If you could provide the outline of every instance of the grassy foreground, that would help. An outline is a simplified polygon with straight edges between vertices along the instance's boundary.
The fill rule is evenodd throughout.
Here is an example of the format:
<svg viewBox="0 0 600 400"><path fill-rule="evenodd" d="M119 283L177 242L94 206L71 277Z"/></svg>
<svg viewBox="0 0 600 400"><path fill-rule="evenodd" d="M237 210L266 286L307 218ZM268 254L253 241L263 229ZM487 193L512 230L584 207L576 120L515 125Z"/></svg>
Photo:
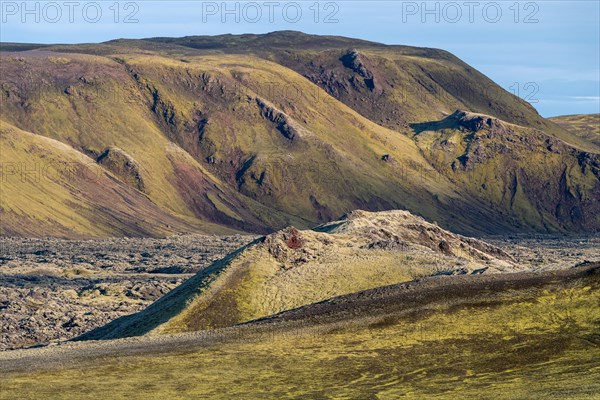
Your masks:
<svg viewBox="0 0 600 400"><path fill-rule="evenodd" d="M304 398L311 399L389 399L404 398L427 399L600 399L600 284L597 275L571 281L492 294L485 301L478 297L460 305L439 302L411 313L364 316L339 324L274 330L269 334L253 334L209 345L199 350L181 348L165 354L90 358L81 363L41 369L33 372L3 374L0 392L5 399L54 398L68 399L97 398L177 399L181 398L256 399Z"/></svg>

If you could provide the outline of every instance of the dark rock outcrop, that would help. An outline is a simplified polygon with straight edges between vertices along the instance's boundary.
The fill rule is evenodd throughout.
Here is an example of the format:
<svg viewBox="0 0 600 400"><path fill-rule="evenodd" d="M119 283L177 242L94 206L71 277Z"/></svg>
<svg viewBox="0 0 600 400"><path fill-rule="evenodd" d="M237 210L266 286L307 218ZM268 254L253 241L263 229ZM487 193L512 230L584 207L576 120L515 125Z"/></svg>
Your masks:
<svg viewBox="0 0 600 400"><path fill-rule="evenodd" d="M141 191L144 191L145 187L139 164L128 154L121 149L115 146L109 146L97 159L96 161L115 174L124 182L133 187Z"/></svg>

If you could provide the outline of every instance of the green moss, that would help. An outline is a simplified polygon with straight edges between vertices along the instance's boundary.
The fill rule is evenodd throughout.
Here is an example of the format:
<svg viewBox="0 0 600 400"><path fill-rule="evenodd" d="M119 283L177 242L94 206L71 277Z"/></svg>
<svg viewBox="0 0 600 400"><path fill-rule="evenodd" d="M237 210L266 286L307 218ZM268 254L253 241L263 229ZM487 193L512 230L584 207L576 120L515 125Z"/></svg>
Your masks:
<svg viewBox="0 0 600 400"><path fill-rule="evenodd" d="M344 325L277 332L260 336L248 336L246 341L225 342L198 350L151 356L128 356L83 361L77 368L62 367L28 373L3 376L3 395L9 398L80 398L104 393L106 398L185 398L196 397L220 399L291 398L356 398L507 399L523 398L576 399L595 399L600 391L598 332L600 291L597 283L588 282L509 292L488 302L475 300L451 309L441 303L418 319L396 316L373 316L364 320L350 320Z"/></svg>
<svg viewBox="0 0 600 400"><path fill-rule="evenodd" d="M230 208L221 200L215 195L212 193L208 192L206 195L217 210L223 213L229 217L235 219L242 222L242 218Z"/></svg>

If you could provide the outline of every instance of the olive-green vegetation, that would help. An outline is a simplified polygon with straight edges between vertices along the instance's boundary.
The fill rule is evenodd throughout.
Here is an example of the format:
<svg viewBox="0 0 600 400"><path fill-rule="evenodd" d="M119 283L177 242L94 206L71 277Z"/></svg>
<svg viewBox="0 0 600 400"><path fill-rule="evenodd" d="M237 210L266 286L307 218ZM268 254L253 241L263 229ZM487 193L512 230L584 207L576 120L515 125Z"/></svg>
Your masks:
<svg viewBox="0 0 600 400"><path fill-rule="evenodd" d="M111 339L149 334L156 335L205 330L230 326L264 317L333 297L438 274L454 274L511 272L519 269L503 251L484 242L455 235L402 210L376 213L354 212L339 221L321 226L315 231L301 231L291 228L260 239L210 266L141 312L121 318L81 336L79 340Z"/></svg>
<svg viewBox="0 0 600 400"><path fill-rule="evenodd" d="M442 50L383 45L345 38L312 36L292 31L273 34L113 41L100 44L46 46L31 51L32 46L5 45L1 53L2 121L23 131L59 141L90 158L122 185L129 187L136 201L148 201L156 205L156 213L187 221L198 232L206 222L238 230L266 233L291 225L304 228L333 220L354 209L372 210L407 209L456 232L501 233L516 231L594 231L600 227L598 198L600 194L598 146L539 116L529 104L514 96L450 54ZM41 216L50 213L50 205L40 214L26 203L15 206L18 191L41 191L3 174L3 181L14 180L3 192L2 214L14 223L2 229L1 234L24 235L101 236L131 234L120 229L85 229L99 223L89 214L76 230L68 219L49 221ZM474 113L479 118L495 117L502 129L493 140L478 140L497 128L478 124L444 125L457 109ZM134 227L137 219L133 205L119 218ZM156 236L188 229L171 223L166 229L151 233ZM15 157L29 167L36 161L21 153ZM437 128L440 124L448 131L442 135ZM98 205L110 209L113 201ZM444 140L430 136L450 136ZM79 200L69 198L67 205Z"/></svg>
<svg viewBox="0 0 600 400"><path fill-rule="evenodd" d="M540 131L507 123L490 116L463 112L457 112L437 123L415 124L415 138L424 155L436 169L445 175L449 175L464 191L479 197L486 197L491 204L499 205L499 212L511 220L514 226L521 226L524 219L536 225L539 231L559 229L558 220L568 223L572 227L581 224L591 227L600 223L600 216L595 212L588 214L586 210L597 210L600 196L598 185L600 170L597 158L590 158L585 154L575 152L558 139L547 136ZM514 210L520 217L515 219L511 213L506 214L503 210ZM545 152L535 151L545 147Z"/></svg>
<svg viewBox="0 0 600 400"><path fill-rule="evenodd" d="M590 142L597 146L600 146L600 114L580 114L578 115L568 115L549 118L552 121L581 138Z"/></svg>
<svg viewBox="0 0 600 400"><path fill-rule="evenodd" d="M198 344L191 346L165 345L159 355L128 355L126 350L118 357L110 356L79 358L75 366L40 363L34 371L5 373L2 379L2 395L6 398L78 399L91 397L157 399L169 398L244 399L322 399L456 399L600 399L600 284L597 273L574 278L507 288L475 295L467 289L459 300L426 301L411 309L382 314L376 306L353 312L353 318L340 323L305 323L264 330L247 325L244 335L236 335L234 330L224 331L216 343L198 338ZM403 310L398 302L393 308Z"/></svg>
<svg viewBox="0 0 600 400"><path fill-rule="evenodd" d="M178 217L161 209L146 197L120 181L110 172L104 169L92 159L62 142L21 130L0 120L0 151L2 155L2 179L0 195L1 205L0 216L2 220L0 228L3 234L16 234L34 237L49 233L55 236L69 237L122 235L129 236L162 236L174 231L203 231L219 233L228 231L224 227L190 218Z"/></svg>

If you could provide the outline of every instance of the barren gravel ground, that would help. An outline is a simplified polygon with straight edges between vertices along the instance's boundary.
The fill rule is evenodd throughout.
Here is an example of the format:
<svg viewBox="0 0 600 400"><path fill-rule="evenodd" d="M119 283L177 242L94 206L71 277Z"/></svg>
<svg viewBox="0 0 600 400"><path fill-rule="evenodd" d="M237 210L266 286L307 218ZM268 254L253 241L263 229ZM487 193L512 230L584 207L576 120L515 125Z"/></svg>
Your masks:
<svg viewBox="0 0 600 400"><path fill-rule="evenodd" d="M600 261L600 235L582 237L562 236L524 235L520 236L482 238L487 242L498 246L511 255L517 262L534 270L558 269L569 268L577 264L587 261Z"/></svg>
<svg viewBox="0 0 600 400"><path fill-rule="evenodd" d="M373 321L381 327L394 324L402 318L415 322L445 308L447 312L461 308L477 309L486 304L492 309L503 302L510 304L521 298L531 300L537 291L554 287L569 288L579 285L597 285L600 274L600 263L588 263L579 267L555 271L520 272L508 274L461 275L423 278L417 281L387 286L330 299L236 326L206 331L160 336L145 336L114 340L73 342L33 349L24 349L0 353L0 375L17 372L29 372L49 368L85 368L115 361L112 357L124 357L136 355L149 355L158 356L169 353L188 353L226 343L251 343L268 341L287 334L291 340L300 333L314 335L315 340L326 332L349 331L359 326L375 326Z"/></svg>
<svg viewBox="0 0 600 400"><path fill-rule="evenodd" d="M251 236L211 236L188 235L162 239L115 239L91 241L78 241L0 238L0 349L5 350L69 339L91 329L105 324L114 319L140 310L216 260L252 240Z"/></svg>
<svg viewBox="0 0 600 400"><path fill-rule="evenodd" d="M93 241L77 241L0 238L0 350L6 350L67 340L120 317L140 310L172 289L189 277L230 252L250 242L254 236L209 236L187 235L163 239L116 239ZM600 237L575 238L571 237L529 237L489 238L485 240L501 247L515 258L518 263L535 270L568 268L584 261L600 261Z"/></svg>

